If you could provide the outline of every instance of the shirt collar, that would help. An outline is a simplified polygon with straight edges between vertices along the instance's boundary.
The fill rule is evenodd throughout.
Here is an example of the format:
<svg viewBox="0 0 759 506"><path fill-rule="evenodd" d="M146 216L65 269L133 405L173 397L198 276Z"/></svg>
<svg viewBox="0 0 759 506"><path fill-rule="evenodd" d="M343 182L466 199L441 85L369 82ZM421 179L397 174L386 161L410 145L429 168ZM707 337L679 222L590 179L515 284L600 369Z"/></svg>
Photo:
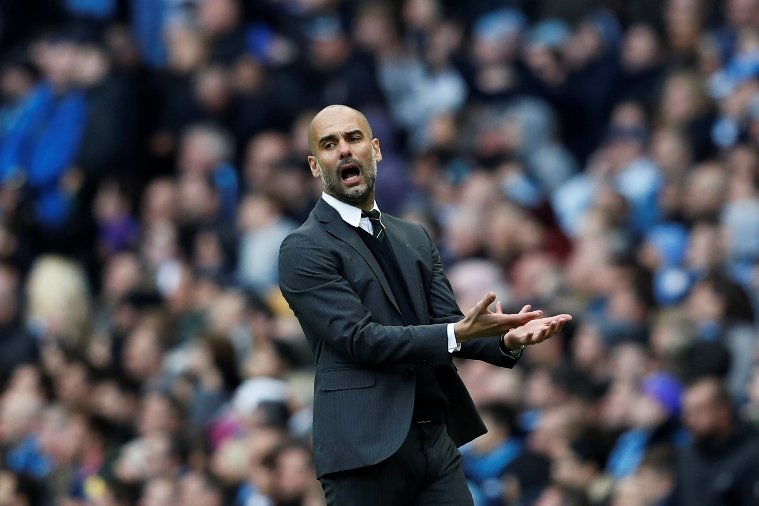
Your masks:
<svg viewBox="0 0 759 506"><path fill-rule="evenodd" d="M345 222L354 227L358 227L362 218L361 209L341 201L334 197L323 192L322 195L323 200L337 211ZM379 210L375 200L372 209Z"/></svg>

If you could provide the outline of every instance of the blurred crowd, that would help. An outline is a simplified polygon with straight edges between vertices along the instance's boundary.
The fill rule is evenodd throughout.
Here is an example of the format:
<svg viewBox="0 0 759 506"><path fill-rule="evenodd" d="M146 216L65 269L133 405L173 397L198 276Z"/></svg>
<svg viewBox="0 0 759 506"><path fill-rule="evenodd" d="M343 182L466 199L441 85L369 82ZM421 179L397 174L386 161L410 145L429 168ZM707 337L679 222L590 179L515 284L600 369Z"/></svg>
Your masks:
<svg viewBox="0 0 759 506"><path fill-rule="evenodd" d="M324 502L310 456L311 357L299 327L277 288L277 258L280 241L303 221L320 195L321 181L311 178L306 163L308 121L322 106L341 102L364 111L382 145L377 201L383 211L423 223L437 241L461 308L468 308L490 289L514 312L526 302L549 312L569 312L576 320L562 335L529 350L513 371L473 361L456 364L490 430L461 450L476 505L759 505L759 346L759 1L755 0L90 0L4 0L0 5L0 504L4 506L317 506Z"/></svg>

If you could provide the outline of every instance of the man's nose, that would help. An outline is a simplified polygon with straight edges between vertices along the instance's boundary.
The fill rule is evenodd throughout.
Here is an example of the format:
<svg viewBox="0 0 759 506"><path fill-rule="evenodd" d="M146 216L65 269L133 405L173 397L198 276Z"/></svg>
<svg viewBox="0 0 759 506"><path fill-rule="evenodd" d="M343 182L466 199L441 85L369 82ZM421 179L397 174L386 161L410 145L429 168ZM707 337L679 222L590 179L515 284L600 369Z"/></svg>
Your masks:
<svg viewBox="0 0 759 506"><path fill-rule="evenodd" d="M351 149L350 144L343 139L341 139L338 145L340 159L348 157L352 156L351 155Z"/></svg>

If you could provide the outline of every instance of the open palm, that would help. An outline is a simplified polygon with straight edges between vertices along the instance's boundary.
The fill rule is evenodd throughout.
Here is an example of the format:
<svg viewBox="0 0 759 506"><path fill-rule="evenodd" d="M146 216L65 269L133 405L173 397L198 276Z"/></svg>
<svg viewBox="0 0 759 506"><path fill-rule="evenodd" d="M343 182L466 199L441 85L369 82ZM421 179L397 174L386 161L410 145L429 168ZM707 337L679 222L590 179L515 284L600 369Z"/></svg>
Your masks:
<svg viewBox="0 0 759 506"><path fill-rule="evenodd" d="M539 343L552 337L560 332L566 322L572 319L571 315L565 314L561 314L553 316L535 319L509 331L504 337L506 346L510 348L515 348L521 345L527 346Z"/></svg>

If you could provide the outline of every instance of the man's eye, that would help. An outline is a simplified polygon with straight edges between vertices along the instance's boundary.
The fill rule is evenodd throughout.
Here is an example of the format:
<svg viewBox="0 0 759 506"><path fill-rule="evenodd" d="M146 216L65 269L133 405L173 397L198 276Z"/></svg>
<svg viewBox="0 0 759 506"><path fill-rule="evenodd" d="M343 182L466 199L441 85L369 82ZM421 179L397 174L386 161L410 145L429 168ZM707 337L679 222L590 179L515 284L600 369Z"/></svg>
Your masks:
<svg viewBox="0 0 759 506"><path fill-rule="evenodd" d="M325 149L331 149L336 144L332 143L326 143L324 146Z"/></svg>

